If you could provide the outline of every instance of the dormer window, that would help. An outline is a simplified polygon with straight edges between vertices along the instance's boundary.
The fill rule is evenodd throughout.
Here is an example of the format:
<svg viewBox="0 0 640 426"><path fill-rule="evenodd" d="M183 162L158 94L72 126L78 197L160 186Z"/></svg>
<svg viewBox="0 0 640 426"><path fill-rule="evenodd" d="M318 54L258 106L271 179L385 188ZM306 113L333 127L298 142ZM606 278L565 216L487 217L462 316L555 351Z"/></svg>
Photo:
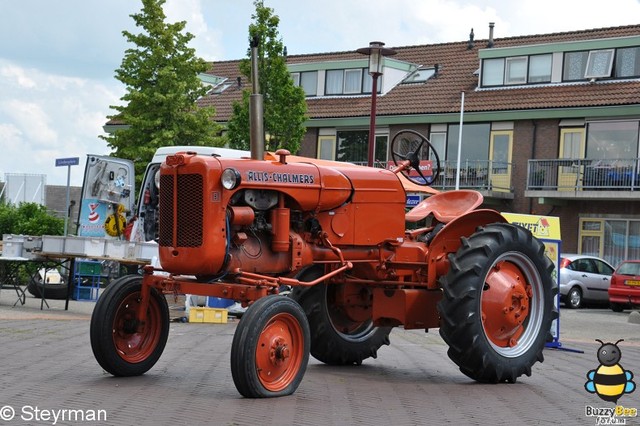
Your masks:
<svg viewBox="0 0 640 426"><path fill-rule="evenodd" d="M590 51L588 57L584 78L599 78L610 77L611 73L614 55L614 49L607 49L605 50L598 50Z"/></svg>
<svg viewBox="0 0 640 426"><path fill-rule="evenodd" d="M317 87L318 71L309 71L307 72L299 72L291 74L295 86L302 87L307 97L313 96L317 96Z"/></svg>
<svg viewBox="0 0 640 426"><path fill-rule="evenodd" d="M516 85L543 83L551 82L552 54L539 54L541 55L518 56L502 58L486 59L482 60L482 69L481 74L483 87L495 86Z"/></svg>
<svg viewBox="0 0 640 426"><path fill-rule="evenodd" d="M506 58L505 84L522 84L526 83L527 67L527 57L512 57L510 58Z"/></svg>
<svg viewBox="0 0 640 426"><path fill-rule="evenodd" d="M419 68L408 76L408 77L403 80L403 83L419 83L427 81L430 78L435 75L435 68Z"/></svg>

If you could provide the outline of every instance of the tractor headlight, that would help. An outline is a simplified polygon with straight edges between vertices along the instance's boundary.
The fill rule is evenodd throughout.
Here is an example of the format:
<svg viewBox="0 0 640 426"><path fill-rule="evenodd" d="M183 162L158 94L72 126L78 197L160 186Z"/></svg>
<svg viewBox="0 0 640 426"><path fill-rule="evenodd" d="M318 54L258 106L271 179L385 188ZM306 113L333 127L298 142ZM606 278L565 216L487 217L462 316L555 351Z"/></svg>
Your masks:
<svg viewBox="0 0 640 426"><path fill-rule="evenodd" d="M241 176L239 172L235 169L231 168L227 168L222 172L221 179L221 183L223 187L228 190L234 189L240 185L241 181Z"/></svg>

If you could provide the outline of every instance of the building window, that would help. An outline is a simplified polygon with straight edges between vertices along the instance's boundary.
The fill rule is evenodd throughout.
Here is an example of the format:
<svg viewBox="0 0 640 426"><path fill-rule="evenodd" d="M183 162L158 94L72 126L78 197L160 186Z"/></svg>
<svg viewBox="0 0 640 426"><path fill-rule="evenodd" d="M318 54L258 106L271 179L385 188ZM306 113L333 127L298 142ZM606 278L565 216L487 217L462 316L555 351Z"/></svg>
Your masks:
<svg viewBox="0 0 640 426"><path fill-rule="evenodd" d="M435 75L435 68L420 68L412 73L406 78L401 82L406 84L409 83L421 83L426 81L434 75Z"/></svg>
<svg viewBox="0 0 640 426"><path fill-rule="evenodd" d="M335 95L342 94L343 90L343 86L344 70L326 70L325 89L325 95Z"/></svg>
<svg viewBox="0 0 640 426"><path fill-rule="evenodd" d="M602 257L612 265L616 265L622 261L628 259L635 259L640 258L640 220L634 219L615 219L581 218L580 222L579 249L580 253Z"/></svg>
<svg viewBox="0 0 640 426"><path fill-rule="evenodd" d="M570 81L583 80L585 72L588 55L588 51L584 51L580 52L568 52L564 54L563 79L565 81Z"/></svg>
<svg viewBox="0 0 640 426"><path fill-rule="evenodd" d="M552 58L551 54L488 59L482 61L482 87L509 85L532 83L547 83L551 81Z"/></svg>
<svg viewBox="0 0 640 426"><path fill-rule="evenodd" d="M306 96L317 96L317 80L318 76L317 71L311 71L309 72L292 73L292 78L295 86L302 87L304 91Z"/></svg>
<svg viewBox="0 0 640 426"><path fill-rule="evenodd" d="M614 49L608 49L604 50L590 51L588 57L584 78L597 78L610 77L613 61L614 53Z"/></svg>
<svg viewBox="0 0 640 426"><path fill-rule="evenodd" d="M593 122L588 124L586 151L586 158L596 160L617 160L634 158L638 158L639 125L639 121L611 121L609 122Z"/></svg>
<svg viewBox="0 0 640 426"><path fill-rule="evenodd" d="M504 58L500 58L498 59L487 59L483 61L482 72L482 86L498 86L503 85L504 79Z"/></svg>
<svg viewBox="0 0 640 426"><path fill-rule="evenodd" d="M430 142L438 156L441 161L445 161L446 147L446 136L447 136L446 132L432 132L430 135Z"/></svg>
<svg viewBox="0 0 640 426"><path fill-rule="evenodd" d="M617 49L615 67L615 77L620 78L636 77L640 76L640 47L632 47L630 48L625 48Z"/></svg>
<svg viewBox="0 0 640 426"><path fill-rule="evenodd" d="M489 158L489 147L491 127L490 124L463 124L462 141L461 161L472 160L480 160L487 161ZM453 161L457 160L459 131L459 125L455 124L449 126L448 133L446 160Z"/></svg>
<svg viewBox="0 0 640 426"><path fill-rule="evenodd" d="M365 70L361 68L355 69L327 70L325 76L325 95L334 95L371 93L372 83L372 78ZM381 93L381 79L379 79L377 92Z"/></svg>
<svg viewBox="0 0 640 426"><path fill-rule="evenodd" d="M340 161L360 163L366 163L368 158L368 137L369 133L366 129L362 131L337 131L337 141L336 160Z"/></svg>
<svg viewBox="0 0 640 426"><path fill-rule="evenodd" d="M510 58L506 58L505 84L522 84L526 83L527 79L526 75L527 71L527 57L512 57Z"/></svg>
<svg viewBox="0 0 640 426"><path fill-rule="evenodd" d="M318 76L316 71L311 72L305 72L301 73L300 81L300 85L303 89L306 96L317 96L317 80Z"/></svg>
<svg viewBox="0 0 640 426"><path fill-rule="evenodd" d="M552 59L552 54L545 54L543 55L534 55L529 57L529 61L528 80L529 83L543 83L551 81Z"/></svg>
<svg viewBox="0 0 640 426"><path fill-rule="evenodd" d="M344 71L344 89L343 93L348 94L357 94L361 93L362 69L350 69Z"/></svg>

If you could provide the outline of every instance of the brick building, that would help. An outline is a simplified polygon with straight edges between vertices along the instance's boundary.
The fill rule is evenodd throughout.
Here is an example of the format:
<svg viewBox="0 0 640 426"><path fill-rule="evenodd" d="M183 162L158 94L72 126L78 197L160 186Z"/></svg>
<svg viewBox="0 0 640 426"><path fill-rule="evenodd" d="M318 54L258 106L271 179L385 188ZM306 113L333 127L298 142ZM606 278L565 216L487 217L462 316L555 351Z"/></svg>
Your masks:
<svg viewBox="0 0 640 426"><path fill-rule="evenodd" d="M390 159L390 146L395 135L402 129L416 130L429 138L440 158L440 178L432 186L442 190L453 189L456 181L463 188L477 189L483 193L486 205L499 211L560 216L564 251L599 255L614 263L626 258L640 258L639 128L640 124L640 25L494 39L492 24L487 39L427 45L392 47L396 54L385 58L383 72L378 85L375 148L376 161L383 165ZM308 108L307 132L298 155L342 161L365 162L368 144L372 81L367 71L368 58L356 52L352 51L287 56L287 63L294 81L305 90ZM207 79L213 90L198 103L216 107L216 121L224 124L230 118L232 105L250 85L238 70L239 61L213 62ZM461 116L463 121L461 145L459 141ZM106 125L107 132L118 127Z"/></svg>

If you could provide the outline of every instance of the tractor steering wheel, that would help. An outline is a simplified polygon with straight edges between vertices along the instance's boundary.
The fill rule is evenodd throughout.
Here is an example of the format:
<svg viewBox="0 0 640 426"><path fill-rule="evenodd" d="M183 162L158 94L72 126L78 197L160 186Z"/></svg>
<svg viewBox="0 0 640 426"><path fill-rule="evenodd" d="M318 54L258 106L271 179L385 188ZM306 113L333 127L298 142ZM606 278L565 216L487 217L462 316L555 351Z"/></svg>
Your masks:
<svg viewBox="0 0 640 426"><path fill-rule="evenodd" d="M434 183L440 175L440 159L435 149L428 139L419 133L412 130L402 130L394 136L391 146L391 153L394 164L397 168L395 173L400 172L408 179L415 184L423 186L428 186ZM421 170L420 165L422 159L430 159L435 160L435 164L431 164L430 173L425 173ZM410 172L414 169L418 175Z"/></svg>

